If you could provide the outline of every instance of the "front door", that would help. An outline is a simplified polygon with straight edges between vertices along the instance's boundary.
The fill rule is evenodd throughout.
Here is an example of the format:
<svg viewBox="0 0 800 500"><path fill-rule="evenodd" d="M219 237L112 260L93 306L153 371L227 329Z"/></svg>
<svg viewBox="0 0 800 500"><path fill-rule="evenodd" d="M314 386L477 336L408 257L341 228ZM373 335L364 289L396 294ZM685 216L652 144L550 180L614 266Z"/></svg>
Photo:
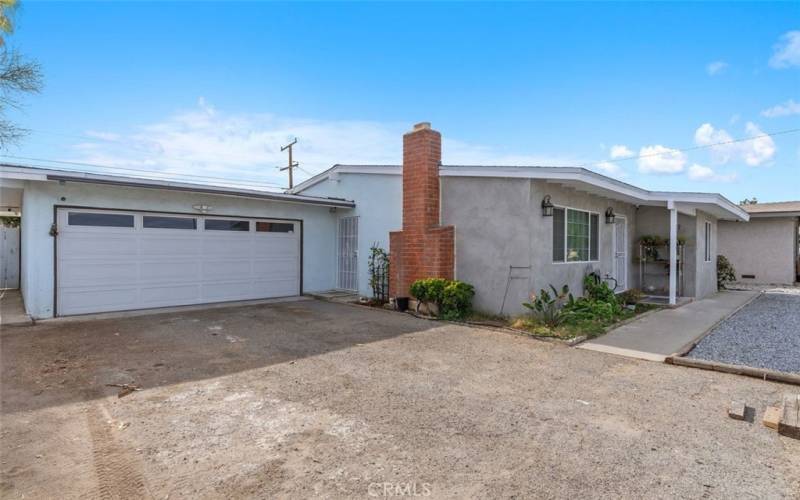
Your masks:
<svg viewBox="0 0 800 500"><path fill-rule="evenodd" d="M358 291L358 217L352 217L343 217L339 219L338 236L338 288L344 290Z"/></svg>
<svg viewBox="0 0 800 500"><path fill-rule="evenodd" d="M613 251L613 273L617 283L616 292L624 291L628 289L627 276L628 275L627 254L628 245L627 238L627 222L626 218L617 216L614 226Z"/></svg>

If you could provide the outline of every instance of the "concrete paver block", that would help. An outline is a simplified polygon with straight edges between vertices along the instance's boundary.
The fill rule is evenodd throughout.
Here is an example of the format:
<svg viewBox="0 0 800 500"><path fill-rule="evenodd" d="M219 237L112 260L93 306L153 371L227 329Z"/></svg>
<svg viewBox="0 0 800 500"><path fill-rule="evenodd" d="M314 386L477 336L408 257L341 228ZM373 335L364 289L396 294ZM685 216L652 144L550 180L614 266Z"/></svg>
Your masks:
<svg viewBox="0 0 800 500"><path fill-rule="evenodd" d="M766 408L762 421L765 426L772 429L777 430L780 421L782 412L782 407L777 407L771 406Z"/></svg>
<svg viewBox="0 0 800 500"><path fill-rule="evenodd" d="M800 394L784 395L782 406L782 415L777 428L779 434L797 439L800 439Z"/></svg>
<svg viewBox="0 0 800 500"><path fill-rule="evenodd" d="M746 406L745 402L741 401L731 401L730 405L728 409L728 414L730 418L737 420L745 420Z"/></svg>

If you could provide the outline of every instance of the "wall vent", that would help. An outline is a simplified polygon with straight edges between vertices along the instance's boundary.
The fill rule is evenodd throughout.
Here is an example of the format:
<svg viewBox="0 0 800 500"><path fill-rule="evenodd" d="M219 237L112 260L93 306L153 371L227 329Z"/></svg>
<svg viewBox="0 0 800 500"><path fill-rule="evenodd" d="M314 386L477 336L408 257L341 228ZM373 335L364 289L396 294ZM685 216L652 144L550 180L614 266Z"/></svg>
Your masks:
<svg viewBox="0 0 800 500"><path fill-rule="evenodd" d="M742 279L755 279L755 275L753 274L743 274L741 275Z"/></svg>

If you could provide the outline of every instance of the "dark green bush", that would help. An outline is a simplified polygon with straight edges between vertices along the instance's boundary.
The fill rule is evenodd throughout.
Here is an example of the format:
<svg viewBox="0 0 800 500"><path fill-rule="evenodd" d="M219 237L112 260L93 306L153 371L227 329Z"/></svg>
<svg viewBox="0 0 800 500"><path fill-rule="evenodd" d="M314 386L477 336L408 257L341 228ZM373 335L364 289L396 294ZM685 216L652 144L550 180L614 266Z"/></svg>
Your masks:
<svg viewBox="0 0 800 500"><path fill-rule="evenodd" d="M606 282L600 280L597 274L592 273L585 276L583 280L584 292L584 297L597 301L611 303L613 304L618 302L616 296L613 291Z"/></svg>
<svg viewBox="0 0 800 500"><path fill-rule="evenodd" d="M728 259L723 255L717 255L717 281L718 289L725 289L727 284L736 281L736 274L735 269Z"/></svg>
<svg viewBox="0 0 800 500"><path fill-rule="evenodd" d="M436 304L439 310L439 314L443 319L454 320L463 319L469 315L472 309L471 304L475 293L472 285L459 281L440 278L426 278L414 282L410 288L411 295L419 301Z"/></svg>

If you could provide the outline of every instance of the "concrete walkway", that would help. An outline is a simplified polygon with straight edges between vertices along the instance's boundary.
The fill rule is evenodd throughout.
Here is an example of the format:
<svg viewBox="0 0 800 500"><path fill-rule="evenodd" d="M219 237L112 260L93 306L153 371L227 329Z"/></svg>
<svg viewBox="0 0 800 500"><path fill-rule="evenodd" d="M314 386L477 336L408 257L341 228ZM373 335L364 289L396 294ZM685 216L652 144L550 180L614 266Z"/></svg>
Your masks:
<svg viewBox="0 0 800 500"><path fill-rule="evenodd" d="M724 291L707 298L696 301L675 309L665 309L650 313L635 321L626 324L602 336L579 345L579 348L615 354L628 357L663 362L665 358L679 351L702 336L719 322L732 314L757 296L760 292L752 291Z"/></svg>
<svg viewBox="0 0 800 500"><path fill-rule="evenodd" d="M21 294L19 290L5 289L7 290L0 290L0 327L15 326L23 326L33 324L31 318L26 314Z"/></svg>

